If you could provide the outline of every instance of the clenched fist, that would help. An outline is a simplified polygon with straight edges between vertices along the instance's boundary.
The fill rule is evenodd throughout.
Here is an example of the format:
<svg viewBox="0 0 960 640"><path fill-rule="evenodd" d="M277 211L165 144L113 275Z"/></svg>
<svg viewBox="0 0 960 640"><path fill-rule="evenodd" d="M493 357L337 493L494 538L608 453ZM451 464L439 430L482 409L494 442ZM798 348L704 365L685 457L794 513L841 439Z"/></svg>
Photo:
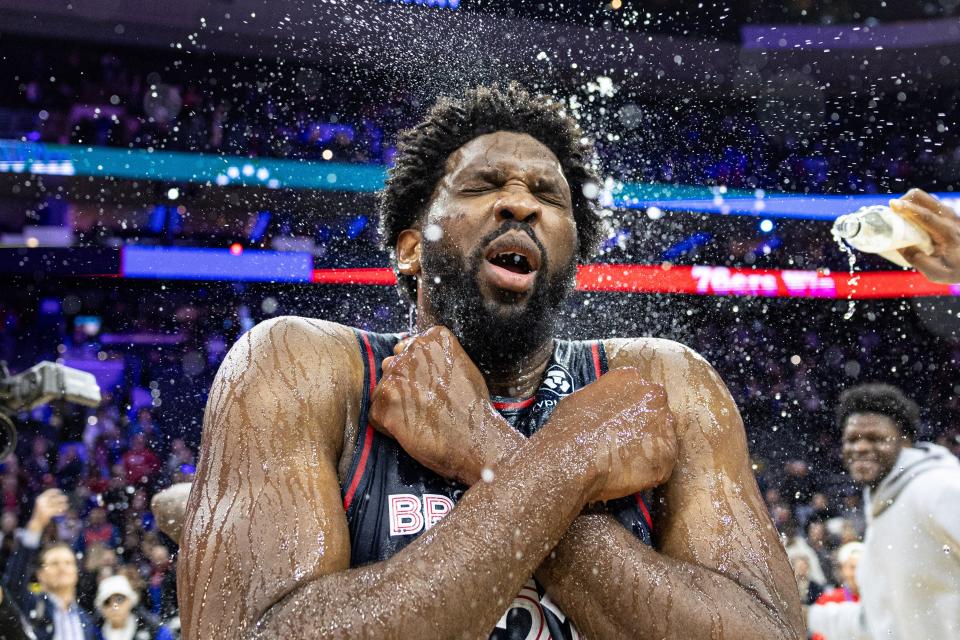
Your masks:
<svg viewBox="0 0 960 640"><path fill-rule="evenodd" d="M395 438L404 450L422 464L442 476L469 485L477 482L484 467L496 461L503 431L512 429L491 405L486 384L481 374L450 330L442 326L434 326L425 332L406 341L397 355L384 359L383 376L374 392L370 410L371 423L379 430Z"/></svg>
<svg viewBox="0 0 960 640"><path fill-rule="evenodd" d="M597 380L560 401L550 420L551 427L562 431L576 445L572 448L574 455L583 456L597 479L590 500L611 500L661 485L668 480L675 466L678 448L675 430L675 418L667 403L667 396L662 386L646 382L635 368L625 367L612 370Z"/></svg>
<svg viewBox="0 0 960 640"><path fill-rule="evenodd" d="M69 505L66 495L58 489L47 489L37 496L35 502L35 506L27 525L27 529L36 533L42 533L51 520L55 517L63 515L67 510Z"/></svg>

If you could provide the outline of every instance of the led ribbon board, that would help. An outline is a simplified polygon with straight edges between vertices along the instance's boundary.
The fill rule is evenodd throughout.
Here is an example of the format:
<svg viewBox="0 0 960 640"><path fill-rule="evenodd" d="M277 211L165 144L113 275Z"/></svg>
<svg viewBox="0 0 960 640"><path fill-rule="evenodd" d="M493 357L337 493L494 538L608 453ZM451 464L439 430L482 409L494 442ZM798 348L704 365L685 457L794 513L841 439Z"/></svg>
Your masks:
<svg viewBox="0 0 960 640"><path fill-rule="evenodd" d="M705 265L664 267L655 265L607 264L591 264L578 267L576 288L580 291L626 293L653 293L843 299L903 298L929 296L960 296L960 284L948 285L933 283L920 274L912 271L874 271L850 273L801 270L747 269ZM396 282L392 269L315 269L312 282L320 284L390 285Z"/></svg>
<svg viewBox="0 0 960 640"><path fill-rule="evenodd" d="M10 248L0 249L0 273L31 277L39 273L57 277L99 277L139 279L327 284L332 285L394 285L397 279L390 268L380 267L315 269L313 255L306 252L288 252L244 249L236 252L227 249L176 247L127 246L120 249L89 247L44 249ZM960 296L960 284L946 285L933 283L914 271L864 271L855 273L801 270L753 269L706 265L683 266L620 264L589 264L578 267L577 290L622 293L653 293L842 299L903 298L926 296Z"/></svg>
<svg viewBox="0 0 960 640"><path fill-rule="evenodd" d="M386 177L386 166L313 161L304 161L151 150L34 143L15 140L0 140L0 173L24 173L38 175L81 176L175 182L189 182L221 186L239 186L349 192L374 192L382 188ZM689 211L710 214L829 220L865 205L884 204L895 195L816 195L776 193L719 187L649 183L626 183L616 186L604 201L609 206L622 209L645 209L656 207L666 211ZM937 193L938 197L960 210L960 199L954 193Z"/></svg>
<svg viewBox="0 0 960 640"><path fill-rule="evenodd" d="M302 161L166 151L36 143L0 139L0 173L28 173L38 175L55 175L105 177L135 180L189 182L223 186L248 186L357 192L374 192L382 187L386 174L384 167L375 165L356 165L343 163Z"/></svg>

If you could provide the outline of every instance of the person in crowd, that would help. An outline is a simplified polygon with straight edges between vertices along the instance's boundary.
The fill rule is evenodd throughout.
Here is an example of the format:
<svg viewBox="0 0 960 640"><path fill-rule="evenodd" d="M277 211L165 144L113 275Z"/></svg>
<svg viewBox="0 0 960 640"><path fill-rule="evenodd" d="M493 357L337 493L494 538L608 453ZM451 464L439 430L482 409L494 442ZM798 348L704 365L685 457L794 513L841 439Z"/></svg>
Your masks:
<svg viewBox="0 0 960 640"><path fill-rule="evenodd" d="M829 503L829 498L822 491L816 491L812 496L810 503L797 507L797 517L799 524L806 529L811 521L824 521L829 519L833 513Z"/></svg>
<svg viewBox="0 0 960 640"><path fill-rule="evenodd" d="M807 560L807 570L812 581L821 585L826 582L826 575L820 563L818 554L810 545L799 529L797 521L791 516L784 524L781 529L782 541L789 557L804 556Z"/></svg>
<svg viewBox="0 0 960 640"><path fill-rule="evenodd" d="M174 478L180 471L184 465L194 467L196 462L195 455L191 449L187 446L182 438L175 438L171 444L171 450L164 467L164 476L173 483L178 481Z"/></svg>
<svg viewBox="0 0 960 640"><path fill-rule="evenodd" d="M153 481L161 468L160 459L147 445L145 433L137 433L131 437L129 450L122 457L123 465L126 475L127 484L133 486L149 486Z"/></svg>
<svg viewBox="0 0 960 640"><path fill-rule="evenodd" d="M835 588L825 591L816 601L817 605L839 602L859 602L859 589L856 577L856 572L860 557L863 552L864 544L859 542L849 542L838 549L836 555L836 575L840 576L841 584Z"/></svg>
<svg viewBox="0 0 960 640"><path fill-rule="evenodd" d="M6 565L7 560L13 550L14 544L16 539L15 534L18 523L17 513L14 511L4 511L0 517L0 574Z"/></svg>
<svg viewBox="0 0 960 640"><path fill-rule="evenodd" d="M76 556L70 547L63 543L55 543L39 550L44 531L54 518L67 512L67 498L59 489L49 489L38 496L26 528L22 531L7 564L3 577L3 585L13 602L21 610L38 640L59 640L70 639L95 640L100 636L93 617L77 603L78 564ZM38 560L36 576L40 589L36 594L29 587L29 568Z"/></svg>
<svg viewBox="0 0 960 640"><path fill-rule="evenodd" d="M852 622L844 619L844 609L848 604L853 605L859 602L859 590L856 580L856 569L864 544L857 542L850 542L841 547L837 552L837 568L835 573L841 576L842 584L823 593L809 609L808 616L811 621L811 627L815 629L811 636L811 640L848 640L857 636L861 632L856 629L857 616L853 616ZM853 612L857 611L854 605Z"/></svg>
<svg viewBox="0 0 960 640"><path fill-rule="evenodd" d="M854 482L863 487L868 526L856 577L861 601L840 603L826 612L812 607L808 618L811 631L820 632L828 624L855 639L880 638L887 640L941 640L960 636L960 508L960 461L947 450L932 443L914 442L920 424L919 407L894 386L873 383L850 388L842 393L836 415L842 432L843 461Z"/></svg>
<svg viewBox="0 0 960 640"><path fill-rule="evenodd" d="M32 495L37 495L44 488L46 481L53 469L49 451L49 442L41 435L34 437L31 443L31 454L23 464L24 470L28 479L28 489Z"/></svg>
<svg viewBox="0 0 960 640"><path fill-rule="evenodd" d="M795 552L788 555L796 578L801 601L804 606L808 606L817 600L823 592L823 584L810 578L810 564L807 556L803 553Z"/></svg>
<svg viewBox="0 0 960 640"><path fill-rule="evenodd" d="M78 583L78 600L83 608L91 611L95 610L95 598L99 582L117 572L119 565L115 550L100 543L96 543L87 547L83 555L83 564Z"/></svg>
<svg viewBox="0 0 960 640"><path fill-rule="evenodd" d="M120 536L116 526L108 521L106 509L96 505L90 511L87 517L88 522L78 539L78 551L82 551L92 545L99 544L115 548L120 544Z"/></svg>
<svg viewBox="0 0 960 640"><path fill-rule="evenodd" d="M833 547L830 540L826 525L822 520L812 520L807 527L806 540L811 549L816 553L819 564L823 571L824 578L820 583L826 585L834 582L834 578L831 559L831 551Z"/></svg>
<svg viewBox="0 0 960 640"><path fill-rule="evenodd" d="M125 575L115 575L106 578L99 584L95 604L104 621L100 629L103 640L173 640L172 632L139 607L140 598Z"/></svg>
<svg viewBox="0 0 960 640"><path fill-rule="evenodd" d="M2 586L0 586L0 640L33 640L26 632L28 624L23 618L22 614L13 602Z"/></svg>

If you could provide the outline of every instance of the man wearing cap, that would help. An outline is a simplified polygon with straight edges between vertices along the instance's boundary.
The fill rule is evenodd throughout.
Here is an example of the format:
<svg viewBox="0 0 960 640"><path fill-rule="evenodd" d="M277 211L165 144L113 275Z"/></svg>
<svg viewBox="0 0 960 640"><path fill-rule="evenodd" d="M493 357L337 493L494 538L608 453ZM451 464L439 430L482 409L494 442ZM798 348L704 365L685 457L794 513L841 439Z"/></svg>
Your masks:
<svg viewBox="0 0 960 640"><path fill-rule="evenodd" d="M103 580L99 585L95 602L98 610L105 619L101 631L104 640L173 640L173 635L166 627L157 623L145 612L136 608L139 603L139 596L132 588L126 576L114 575Z"/></svg>

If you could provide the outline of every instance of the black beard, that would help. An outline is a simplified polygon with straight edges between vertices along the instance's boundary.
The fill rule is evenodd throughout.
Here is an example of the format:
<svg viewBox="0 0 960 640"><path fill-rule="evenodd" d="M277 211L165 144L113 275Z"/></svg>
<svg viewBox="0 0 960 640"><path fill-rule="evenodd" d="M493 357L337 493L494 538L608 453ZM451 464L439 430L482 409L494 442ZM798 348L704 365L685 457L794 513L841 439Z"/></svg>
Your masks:
<svg viewBox="0 0 960 640"><path fill-rule="evenodd" d="M572 260L550 276L549 260L545 250L528 225L514 221L507 221L499 228L482 239L470 257L462 256L454 246L442 239L432 242L424 241L421 259L423 274L420 279L437 322L451 330L474 363L485 373L511 370L535 353L548 339L552 339L558 313L564 300L573 288L576 271L576 259ZM511 292L499 291L495 300L485 301L479 287L479 273L484 257L484 249L492 241L513 228L524 232L536 243L541 253L541 261L530 298L526 303L518 302L520 296Z"/></svg>

